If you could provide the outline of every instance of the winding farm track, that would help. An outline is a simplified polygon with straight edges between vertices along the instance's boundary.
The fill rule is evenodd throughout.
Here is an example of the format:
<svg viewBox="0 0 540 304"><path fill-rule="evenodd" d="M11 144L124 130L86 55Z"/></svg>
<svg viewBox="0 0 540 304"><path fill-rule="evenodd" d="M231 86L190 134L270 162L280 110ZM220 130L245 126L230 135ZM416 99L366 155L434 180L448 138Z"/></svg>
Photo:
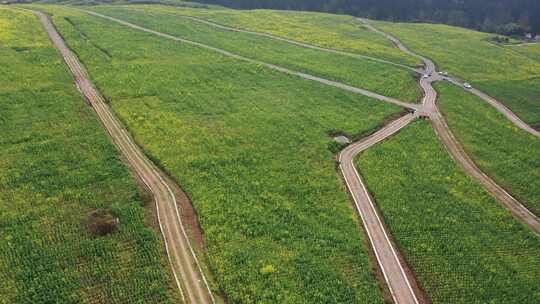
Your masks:
<svg viewBox="0 0 540 304"><path fill-rule="evenodd" d="M354 143L348 146L340 153L339 157L340 169L353 199L357 210L360 215L382 273L395 303L402 304L416 304L420 303L415 290L416 283L414 278L410 274L413 272L402 263L398 252L390 238L373 200L356 169L354 163L354 159L358 154L376 144L391 136L406 126L418 116L412 113L399 118L373 134Z"/></svg>
<svg viewBox="0 0 540 304"><path fill-rule="evenodd" d="M431 84L433 82L441 79L436 72L436 66L434 62L429 59L416 54L408 49L400 40L388 34L377 29L368 23L365 19L360 19L365 22L367 27L383 35L392 41L398 47L402 50L421 59L425 65L425 74L431 74L430 78L421 78L420 85L424 91L423 114L429 116L433 126L438 136L457 163L459 163L466 172L482 184L489 193L499 200L499 202L517 218L527 225L537 233L540 234L540 219L529 210L481 170L467 154L459 142L452 133L443 116L436 105L437 93ZM515 118L512 122L519 126L523 122L512 113ZM472 93L478 93L480 97L492 98L475 89ZM511 111L501 105L505 109L511 113ZM501 104L497 101L496 104Z"/></svg>
<svg viewBox="0 0 540 304"><path fill-rule="evenodd" d="M483 92L477 89L473 88L468 90L473 94L484 100L496 109L505 116L509 120L514 124L525 131L539 138L540 138L540 131L533 128L528 124L521 120L518 116L502 103L494 98ZM463 87L463 82L453 78L448 78L448 81L458 86Z"/></svg>
<svg viewBox="0 0 540 304"><path fill-rule="evenodd" d="M74 76L77 87L83 95L95 110L99 118L121 153L128 161L130 165L153 194L155 200L159 224L164 240L168 258L172 268L176 283L182 295L184 302L195 304L203 304L216 303L191 245L181 220L175 197L170 187L154 164L149 160L131 138L129 134L122 126L100 94L93 86L88 75L76 56L68 47L55 28L48 16L38 11L34 11L38 16L50 38Z"/></svg>
<svg viewBox="0 0 540 304"><path fill-rule="evenodd" d="M84 12L122 24L128 27L156 35L165 38L185 43L217 52L226 56L257 64L288 74L297 76L377 99L386 102L396 104L415 111L416 113L407 115L391 123L371 136L351 145L340 154L340 168L355 202L356 208L360 214L378 262L395 303L404 304L424 302L418 293L418 284L412 276L410 269L400 261L400 255L391 240L384 224L377 212L374 203L354 166L354 157L362 151L396 133L416 117L420 115L429 117L439 137L455 160L471 175L475 178L517 218L521 220L540 234L540 223L539 219L490 178L482 172L465 152L453 135L436 105L437 93L431 82L442 80L436 72L436 66L433 61L411 51L396 38L375 28L365 20L359 19L365 23L367 28L383 35L389 39L401 50L421 60L424 64L424 69L415 71L432 75L427 78L422 77L419 83L424 93L422 105L407 103L359 88L307 74L290 70L276 65L248 58L217 48L143 27L123 20L90 11ZM330 49L316 48L323 51L336 52ZM297 42L280 39L286 41L297 44Z"/></svg>
<svg viewBox="0 0 540 304"><path fill-rule="evenodd" d="M455 160L471 175L475 178L511 212L538 233L540 233L540 220L479 169L466 153L453 135L436 105L437 93L431 83L442 79L437 74L434 62L411 51L396 38L377 29L362 19L368 28L387 37L401 50L422 60L425 66L422 72L433 76L420 79L420 85L424 92L423 104L419 105L404 102L362 89L245 57L217 48L156 31L115 18L90 11L83 11L89 14L111 20L129 27L169 39L211 50L233 58L258 64L288 74L297 76L401 106L416 111L398 119L371 135L349 146L340 153L340 168L354 201L370 240L378 262L395 303L401 304L408 303L418 304L422 300L417 293L417 284L406 265L402 262L398 251L390 239L383 222L368 191L354 165L354 159L356 155L399 131L420 115L430 117L437 134ZM155 168L132 141L127 133L120 125L100 95L92 86L84 70L62 40L47 17L38 13L49 34L76 78L77 85L95 109L117 145L154 194L159 216L164 217L162 231L173 270L179 286L178 276L182 277L190 303L210 303L214 300L198 264L181 223L172 193ZM208 24L226 29L260 35L319 50L350 56L344 52L313 46L273 35L230 28L200 19L195 18ZM521 120L507 108L502 109L497 107L502 113L506 109L509 119L513 115L517 119L510 119L519 126ZM488 96L474 89L474 93L486 100ZM202 285L200 278L204 281Z"/></svg>

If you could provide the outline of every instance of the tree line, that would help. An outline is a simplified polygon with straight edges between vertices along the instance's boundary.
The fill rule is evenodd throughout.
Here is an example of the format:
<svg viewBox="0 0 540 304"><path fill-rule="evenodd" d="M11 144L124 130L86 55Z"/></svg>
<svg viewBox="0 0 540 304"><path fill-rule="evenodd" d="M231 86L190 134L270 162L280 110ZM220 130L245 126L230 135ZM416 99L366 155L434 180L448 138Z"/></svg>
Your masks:
<svg viewBox="0 0 540 304"><path fill-rule="evenodd" d="M540 0L199 0L207 3L218 4L234 8L251 9L259 8L315 11L345 14L392 21L429 22L443 23L476 29L488 32L495 32L500 34L521 35L527 33L540 34Z"/></svg>

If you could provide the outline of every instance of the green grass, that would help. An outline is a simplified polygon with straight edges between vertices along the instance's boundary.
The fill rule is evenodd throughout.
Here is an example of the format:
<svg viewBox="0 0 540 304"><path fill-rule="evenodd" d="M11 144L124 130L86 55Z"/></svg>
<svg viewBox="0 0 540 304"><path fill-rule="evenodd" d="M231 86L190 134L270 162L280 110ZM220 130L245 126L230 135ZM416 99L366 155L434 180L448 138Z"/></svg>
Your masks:
<svg viewBox="0 0 540 304"><path fill-rule="evenodd" d="M463 90L448 83L439 83L436 87L440 93L439 102L442 111L446 117L453 132L463 145L468 154L472 156L481 169L498 182L536 214L540 216L540 141L536 137L517 127L513 124L502 114L479 98Z"/></svg>
<svg viewBox="0 0 540 304"><path fill-rule="evenodd" d="M84 101L74 86L73 80L42 28L41 24L33 14L0 7L0 132L0 274L0 303L171 303L180 300L172 281L168 266L157 233L144 226L144 212L135 183L126 166L119 159L116 151L92 110ZM110 208L121 221L118 231L108 236L94 238L86 229L85 222L88 214L98 208Z"/></svg>
<svg viewBox="0 0 540 304"><path fill-rule="evenodd" d="M455 163L439 142L428 121L417 121L386 141L369 149L358 157L356 163L378 205L391 232L423 287L434 303L505 303L531 304L540 302L540 286L537 281L540 276L540 237L516 220L494 199L484 191L482 187L465 174Z"/></svg>
<svg viewBox="0 0 540 304"><path fill-rule="evenodd" d="M490 34L444 25L391 23L387 22L375 22L376 26L395 35L413 50L434 60L441 70L447 70L453 75L464 79L498 99L510 108L525 121L531 124L540 123L540 62L515 51L513 47L497 45L488 41Z"/></svg>
<svg viewBox="0 0 540 304"><path fill-rule="evenodd" d="M218 29L212 26L177 16L171 13L165 13L150 11L133 10L133 5L126 8L113 6L109 7L93 7L93 10L163 32L223 49L254 59L275 64L295 70L343 82L347 84L374 91L378 93L411 102L416 102L420 97L420 92L412 71L398 67L365 59L354 58L306 48L269 38L243 33L239 33Z"/></svg>
<svg viewBox="0 0 540 304"><path fill-rule="evenodd" d="M148 5L148 6L137 6L149 11L164 12L197 17L232 27L267 33L311 44L350 52L385 59L414 67L421 64L417 59L400 51L389 41L383 37L366 29L363 24L351 16L310 12L267 10L235 10L216 7L209 9L181 8L173 8L165 6Z"/></svg>
<svg viewBox="0 0 540 304"><path fill-rule="evenodd" d="M42 7L55 13L54 22L70 45L83 60L95 82L134 136L138 143L179 182L192 199L206 237L210 267L231 303L383 303L382 298L368 260L364 237L329 149L333 142L328 133L338 130L354 135L371 130L387 117L401 111L400 108L314 82L276 72L260 66L228 58L213 52L164 39L99 18L66 9Z"/></svg>

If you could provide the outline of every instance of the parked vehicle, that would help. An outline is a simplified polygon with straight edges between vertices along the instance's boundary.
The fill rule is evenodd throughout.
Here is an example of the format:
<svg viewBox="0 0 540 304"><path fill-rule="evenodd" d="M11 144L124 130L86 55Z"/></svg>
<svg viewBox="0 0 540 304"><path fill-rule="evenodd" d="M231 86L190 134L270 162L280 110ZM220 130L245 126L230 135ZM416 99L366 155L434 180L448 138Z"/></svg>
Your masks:
<svg viewBox="0 0 540 304"><path fill-rule="evenodd" d="M464 83L463 86L465 89L472 89L472 85L468 83Z"/></svg>

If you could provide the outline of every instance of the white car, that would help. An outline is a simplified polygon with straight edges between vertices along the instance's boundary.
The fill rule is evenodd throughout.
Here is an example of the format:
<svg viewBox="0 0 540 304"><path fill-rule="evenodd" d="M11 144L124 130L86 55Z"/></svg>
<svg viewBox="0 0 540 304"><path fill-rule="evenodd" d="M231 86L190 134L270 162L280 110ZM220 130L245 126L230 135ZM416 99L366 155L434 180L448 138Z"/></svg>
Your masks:
<svg viewBox="0 0 540 304"><path fill-rule="evenodd" d="M432 75L428 74L425 74L421 77L426 78L428 78Z"/></svg>
<svg viewBox="0 0 540 304"><path fill-rule="evenodd" d="M472 89L472 85L468 83L464 83L463 86L465 89Z"/></svg>

